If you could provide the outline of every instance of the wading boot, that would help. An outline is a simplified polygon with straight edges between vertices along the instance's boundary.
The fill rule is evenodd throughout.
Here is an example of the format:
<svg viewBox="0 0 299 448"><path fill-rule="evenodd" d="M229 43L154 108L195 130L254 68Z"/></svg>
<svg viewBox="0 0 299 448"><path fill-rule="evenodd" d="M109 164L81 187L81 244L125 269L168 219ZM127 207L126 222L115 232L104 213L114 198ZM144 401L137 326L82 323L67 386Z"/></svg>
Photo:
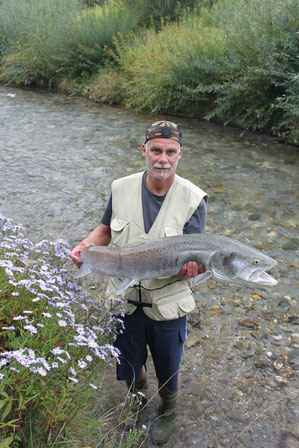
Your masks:
<svg viewBox="0 0 299 448"><path fill-rule="evenodd" d="M175 415L176 404L178 393L178 391L171 391L163 388L158 391L162 401L158 411L160 416L156 419L152 425L152 429L151 433L152 441L156 444L162 444L166 442L169 438L172 432L173 432ZM161 386L159 383L159 389Z"/></svg>

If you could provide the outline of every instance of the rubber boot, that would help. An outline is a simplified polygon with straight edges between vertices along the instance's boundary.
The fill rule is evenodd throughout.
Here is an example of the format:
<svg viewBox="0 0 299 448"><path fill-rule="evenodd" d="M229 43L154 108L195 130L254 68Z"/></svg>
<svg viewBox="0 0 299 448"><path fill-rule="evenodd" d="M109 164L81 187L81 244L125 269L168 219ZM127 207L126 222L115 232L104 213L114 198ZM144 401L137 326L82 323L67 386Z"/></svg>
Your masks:
<svg viewBox="0 0 299 448"><path fill-rule="evenodd" d="M152 425L152 432L151 430L152 441L156 444L161 444L166 443L170 436L173 431L174 425L175 413L178 391L171 391L164 388L161 389L161 384L159 384L159 394L161 397L162 401L158 411L160 416L156 419Z"/></svg>

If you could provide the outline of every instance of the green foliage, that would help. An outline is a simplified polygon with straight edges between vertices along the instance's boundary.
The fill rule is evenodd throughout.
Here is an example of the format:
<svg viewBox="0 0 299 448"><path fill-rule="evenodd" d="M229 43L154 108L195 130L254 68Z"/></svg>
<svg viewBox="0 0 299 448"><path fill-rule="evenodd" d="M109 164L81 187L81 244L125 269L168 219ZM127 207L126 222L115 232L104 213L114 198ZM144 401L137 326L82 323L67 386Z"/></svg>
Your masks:
<svg viewBox="0 0 299 448"><path fill-rule="evenodd" d="M298 119L298 108L296 112L294 89L298 91L298 81L296 74L298 67L297 51L298 43L296 12L298 5L297 0L253 0L247 1L221 0L208 14L213 23L224 30L224 53L225 57L221 62L225 73L229 73L229 77L221 78L222 85L217 95L215 106L208 117L216 116L227 122L232 122L243 128L257 130L267 129L276 134L286 132L293 127Z"/></svg>
<svg viewBox="0 0 299 448"><path fill-rule="evenodd" d="M179 23L163 25L159 33L149 29L145 34L125 39L120 37L116 43L116 59L121 69L121 83L125 104L138 108L197 117L215 118L226 123L233 123L245 129L257 130L267 130L277 135L287 136L295 128L298 121L298 85L296 49L298 45L298 36L296 26L297 0L222 0L211 8L184 18Z"/></svg>
<svg viewBox="0 0 299 448"><path fill-rule="evenodd" d="M88 9L82 9L81 0L29 0L25 3L21 0L6 0L0 9L0 33L3 37L2 52L1 76L6 80L21 84L45 84L58 79L64 75L74 78L82 73L91 72L103 60L105 53L105 46L111 46L115 34L120 31L127 33L134 25L134 17L129 11L125 15L121 3L111 2L103 7L98 6Z"/></svg>
<svg viewBox="0 0 299 448"><path fill-rule="evenodd" d="M0 321L1 325L0 384L0 447L23 447L30 448L62 446L82 446L78 439L86 446L123 446L123 440L127 440L127 448L140 439L141 432L135 428L131 433L129 438L125 437L120 429L125 423L124 413L118 413L111 424L104 415L98 414L105 410L101 402L104 392L101 384L105 364L119 355L111 344L119 322L104 304L104 299L94 298L87 292L80 291L64 267L68 259L69 247L61 239L54 243L46 241L34 244L26 238L24 229L14 224L8 219L0 215Z"/></svg>
<svg viewBox="0 0 299 448"><path fill-rule="evenodd" d="M205 0L200 1L196 0L127 0L123 0L124 8L134 11L138 14L138 23L139 27L147 27L151 26L160 28L161 22L176 21L183 14L184 10L192 10L200 4L206 4Z"/></svg>

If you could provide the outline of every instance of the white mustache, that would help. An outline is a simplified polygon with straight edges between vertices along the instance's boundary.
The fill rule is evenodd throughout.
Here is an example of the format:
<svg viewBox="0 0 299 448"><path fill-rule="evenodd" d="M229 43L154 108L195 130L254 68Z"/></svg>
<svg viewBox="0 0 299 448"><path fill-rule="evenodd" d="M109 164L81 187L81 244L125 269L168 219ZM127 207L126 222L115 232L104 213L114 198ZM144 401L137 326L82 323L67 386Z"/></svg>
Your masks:
<svg viewBox="0 0 299 448"><path fill-rule="evenodd" d="M153 167L156 168L164 169L168 169L172 167L171 166L169 163L163 164L159 163L155 163Z"/></svg>

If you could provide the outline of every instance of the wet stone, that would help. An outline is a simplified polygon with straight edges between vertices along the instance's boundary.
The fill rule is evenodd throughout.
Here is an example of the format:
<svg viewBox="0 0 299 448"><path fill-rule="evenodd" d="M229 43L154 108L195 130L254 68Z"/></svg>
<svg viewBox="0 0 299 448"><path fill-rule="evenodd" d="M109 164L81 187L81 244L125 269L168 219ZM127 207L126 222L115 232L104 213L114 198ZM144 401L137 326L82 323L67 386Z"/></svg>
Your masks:
<svg viewBox="0 0 299 448"><path fill-rule="evenodd" d="M261 217L261 215L256 213L253 213L249 215L248 218L250 221L256 221L260 219Z"/></svg>
<svg viewBox="0 0 299 448"><path fill-rule="evenodd" d="M254 364L257 368L262 369L267 368L269 365L267 360L263 359L257 359Z"/></svg>
<svg viewBox="0 0 299 448"><path fill-rule="evenodd" d="M284 389L286 390L284 390L289 400L295 400L297 398L298 394L298 390L296 388L289 386Z"/></svg>
<svg viewBox="0 0 299 448"><path fill-rule="evenodd" d="M228 415L231 420L233 421L245 423L249 420L249 416L241 412L233 411L235 412L230 412Z"/></svg>
<svg viewBox="0 0 299 448"><path fill-rule="evenodd" d="M292 239L292 240L282 246L283 249L287 251L290 250L294 250L294 251L298 249L299 247L299 241L296 239Z"/></svg>
<svg viewBox="0 0 299 448"><path fill-rule="evenodd" d="M248 318L246 318L239 321L239 325L243 327L256 329L259 328L259 324L257 322L252 320Z"/></svg>
<svg viewBox="0 0 299 448"><path fill-rule="evenodd" d="M297 366L299 366L299 349L293 349L289 351L287 356L288 360L288 362Z"/></svg>
<svg viewBox="0 0 299 448"><path fill-rule="evenodd" d="M200 342L200 339L196 337L190 336L192 337L188 337L185 343L185 347L188 349L194 346Z"/></svg>

